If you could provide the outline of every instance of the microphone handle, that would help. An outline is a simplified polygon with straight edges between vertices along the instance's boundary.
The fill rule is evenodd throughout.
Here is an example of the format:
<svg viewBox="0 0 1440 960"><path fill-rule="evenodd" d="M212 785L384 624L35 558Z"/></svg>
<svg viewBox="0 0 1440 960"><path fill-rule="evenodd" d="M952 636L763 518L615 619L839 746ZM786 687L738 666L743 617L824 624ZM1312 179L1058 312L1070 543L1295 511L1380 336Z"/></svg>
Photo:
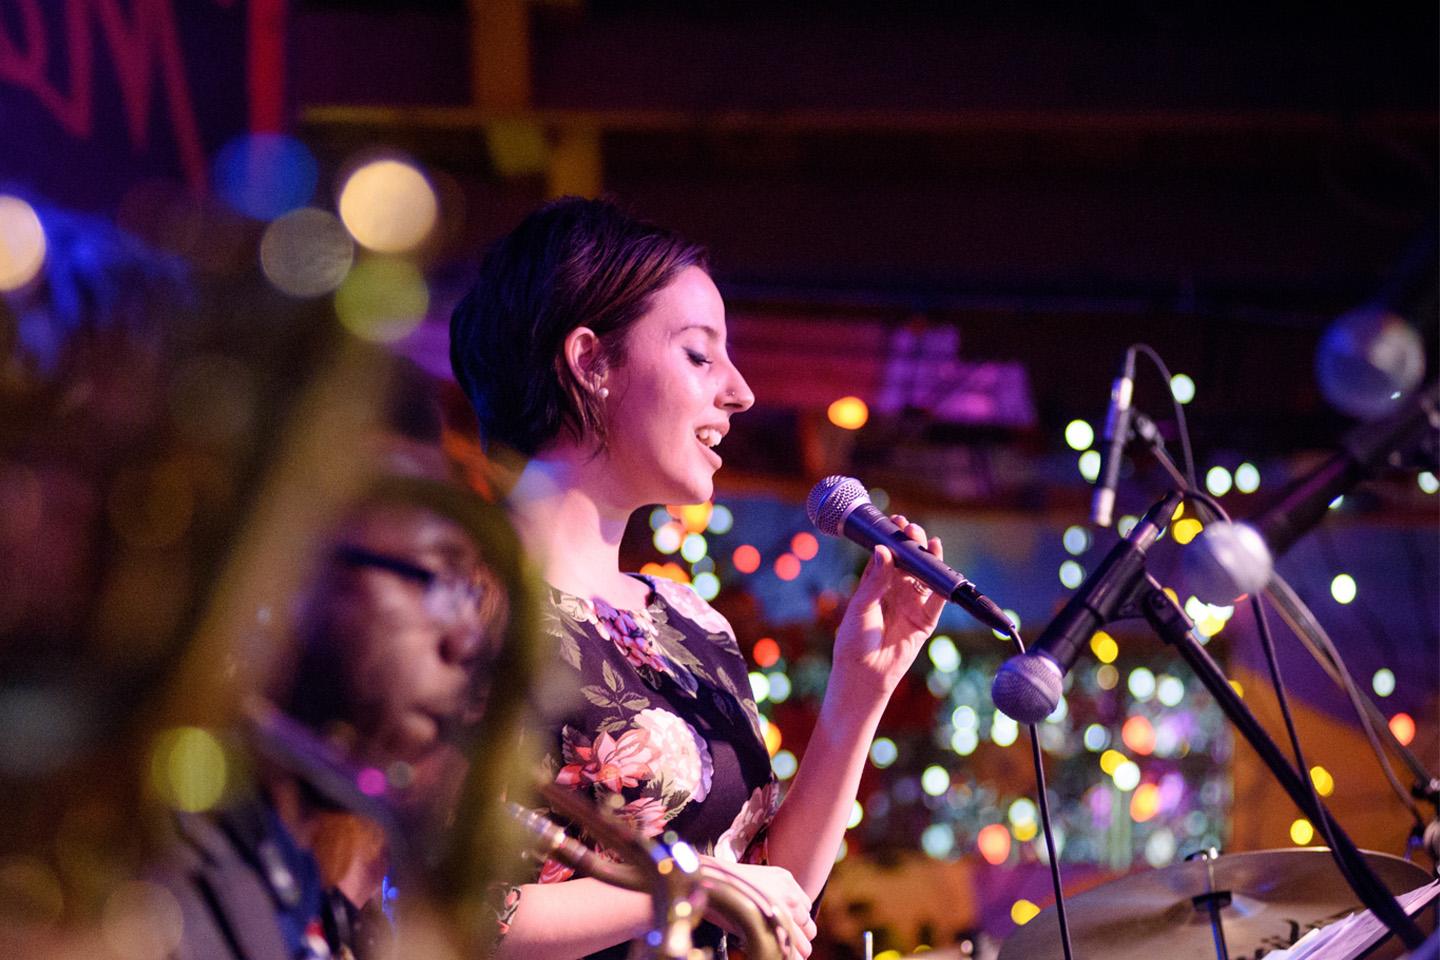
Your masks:
<svg viewBox="0 0 1440 960"><path fill-rule="evenodd" d="M1014 624L998 605L978 591L973 583L932 554L921 544L909 538L891 519L867 501L856 506L844 520L843 531L847 538L871 548L882 544L892 551L897 566L962 608L990 628L1008 634L1015 630Z"/></svg>

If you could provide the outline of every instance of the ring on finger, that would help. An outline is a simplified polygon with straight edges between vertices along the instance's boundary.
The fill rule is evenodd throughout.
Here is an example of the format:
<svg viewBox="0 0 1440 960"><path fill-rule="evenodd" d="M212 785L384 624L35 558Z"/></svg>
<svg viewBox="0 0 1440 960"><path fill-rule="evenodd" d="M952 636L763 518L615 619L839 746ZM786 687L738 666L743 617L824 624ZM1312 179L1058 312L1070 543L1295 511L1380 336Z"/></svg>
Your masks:
<svg viewBox="0 0 1440 960"><path fill-rule="evenodd" d="M931 588L919 580L912 580L911 584L916 593L923 596L931 592Z"/></svg>

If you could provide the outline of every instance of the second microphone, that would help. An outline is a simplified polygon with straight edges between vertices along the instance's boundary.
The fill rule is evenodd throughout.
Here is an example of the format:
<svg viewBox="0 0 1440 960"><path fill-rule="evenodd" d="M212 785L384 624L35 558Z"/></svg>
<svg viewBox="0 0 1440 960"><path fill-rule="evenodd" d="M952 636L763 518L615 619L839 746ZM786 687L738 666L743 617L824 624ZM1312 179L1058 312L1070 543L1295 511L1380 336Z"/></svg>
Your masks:
<svg viewBox="0 0 1440 960"><path fill-rule="evenodd" d="M864 486L855 478L831 475L815 485L807 498L806 508L808 517L818 530L830 536L844 537L870 549L878 545L885 545L894 555L897 566L964 609L988 627L1009 635L1017 630L1015 625L999 606L979 592L972 582L931 554L920 544L910 538L887 516L874 507Z"/></svg>

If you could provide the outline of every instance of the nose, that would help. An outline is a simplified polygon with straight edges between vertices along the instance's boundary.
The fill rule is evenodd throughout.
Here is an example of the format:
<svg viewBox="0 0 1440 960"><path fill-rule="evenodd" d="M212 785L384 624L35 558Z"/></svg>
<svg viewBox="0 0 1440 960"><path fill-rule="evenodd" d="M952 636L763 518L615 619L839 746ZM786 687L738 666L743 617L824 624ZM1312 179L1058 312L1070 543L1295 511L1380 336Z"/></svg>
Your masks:
<svg viewBox="0 0 1440 960"><path fill-rule="evenodd" d="M747 382L736 366L727 358L728 375L721 389L719 406L733 413L743 412L753 406L755 397Z"/></svg>
<svg viewBox="0 0 1440 960"><path fill-rule="evenodd" d="M442 660L448 665L468 668L479 659L485 644L484 632L475 616L456 617L452 622L440 624L439 651Z"/></svg>

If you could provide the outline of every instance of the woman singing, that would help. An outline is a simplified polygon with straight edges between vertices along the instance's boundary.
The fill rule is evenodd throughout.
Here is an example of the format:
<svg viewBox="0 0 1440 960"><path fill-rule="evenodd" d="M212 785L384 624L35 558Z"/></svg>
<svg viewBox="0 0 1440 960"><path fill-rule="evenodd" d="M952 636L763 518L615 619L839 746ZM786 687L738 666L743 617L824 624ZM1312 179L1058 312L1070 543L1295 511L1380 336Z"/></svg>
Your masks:
<svg viewBox="0 0 1440 960"><path fill-rule="evenodd" d="M487 253L476 284L451 318L451 357L456 376L475 408L485 443L504 445L529 459L509 498L515 526L551 588L545 627L555 637L559 658L577 673L583 698L545 732L548 770L558 784L616 804L625 820L647 837L670 831L763 891L776 910L788 911L806 936L791 951L806 957L815 929L809 912L833 865L876 725L893 691L936 624L945 601L896 568L886 547L874 551L835 637L833 667L817 725L783 804L779 804L742 657L728 622L686 586L621 572L618 546L631 513L647 505L699 503L711 499L721 443L735 417L756 399L727 354L725 310L701 249L666 230L635 220L608 201L566 198L537 210ZM596 953L624 955L618 946L646 932L650 921L648 897L578 877L550 861L536 882L511 891L498 950L500 957L567 958ZM720 930L706 925L697 930L697 943L724 949ZM924 544L924 530L895 517L907 534Z"/></svg>

